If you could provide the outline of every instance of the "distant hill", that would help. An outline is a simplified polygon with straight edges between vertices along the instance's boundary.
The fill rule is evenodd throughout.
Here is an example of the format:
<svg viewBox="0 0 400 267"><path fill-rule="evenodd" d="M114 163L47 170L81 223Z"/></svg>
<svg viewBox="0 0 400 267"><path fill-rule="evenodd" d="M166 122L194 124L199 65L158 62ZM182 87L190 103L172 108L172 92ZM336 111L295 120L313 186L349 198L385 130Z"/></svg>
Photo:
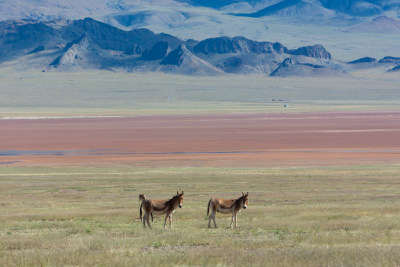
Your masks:
<svg viewBox="0 0 400 267"><path fill-rule="evenodd" d="M67 22L55 22L11 21L0 23L0 69L2 63L15 64L21 69L39 68L45 71L75 71L85 69L101 69L114 71L137 72L164 72L188 75L256 74L261 74L284 77L291 76L344 76L347 70L358 69L361 65L355 63L362 62L362 68L379 65L389 69L400 65L400 58L388 56L377 61L368 57L348 63L334 60L329 52L320 44L290 49L278 42L263 42L251 40L241 36L208 38L204 40L183 40L168 34L157 34L144 28L125 31L86 17L86 19Z"/></svg>
<svg viewBox="0 0 400 267"><path fill-rule="evenodd" d="M241 16L256 17L261 17L273 15L277 15L286 17L306 17L315 16L332 17L336 15L336 12L323 7L319 1L297 0L284 0L277 3L268 6L256 12L248 14L236 14Z"/></svg>
<svg viewBox="0 0 400 267"><path fill-rule="evenodd" d="M331 68L321 65L316 65L309 63L295 62L290 58L286 58L280 65L280 66L271 73L270 76L275 77L279 76L280 77L288 77L292 76L301 77L334 77L349 76L345 71Z"/></svg>
<svg viewBox="0 0 400 267"><path fill-rule="evenodd" d="M390 18L386 16L381 16L377 17L371 21L366 22L359 24L346 28L347 31L354 32L375 33L389 33L391 34L396 33L400 33L400 19Z"/></svg>

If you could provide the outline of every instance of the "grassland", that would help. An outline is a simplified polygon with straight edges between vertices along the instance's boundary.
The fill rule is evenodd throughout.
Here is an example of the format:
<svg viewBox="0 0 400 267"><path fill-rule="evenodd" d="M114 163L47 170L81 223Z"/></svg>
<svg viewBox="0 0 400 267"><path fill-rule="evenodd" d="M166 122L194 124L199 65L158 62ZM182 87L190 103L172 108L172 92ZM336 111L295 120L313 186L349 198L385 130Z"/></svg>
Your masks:
<svg viewBox="0 0 400 267"><path fill-rule="evenodd" d="M297 112L368 110L397 110L400 102L400 93L398 86L400 79L398 74L361 72L353 74L357 77L344 79L328 78L274 78L262 76L243 76L193 77L152 73L145 74L131 73L115 73L107 71L82 72L70 73L48 72L43 73L38 70L29 72L21 72L5 68L0 71L0 117L97 116L115 116L197 114Z"/></svg>
<svg viewBox="0 0 400 267"><path fill-rule="evenodd" d="M400 165L376 166L293 168L204 168L74 167L26 167L1 165L0 170L0 266L208 266L398 266L400 250ZM357 78L339 79L284 79L255 76L192 77L157 74L140 74L101 72L61 73L21 72L3 68L0 72L0 117L33 117L124 116L147 115L298 112L373 110L398 110L400 101L399 78L397 74L373 74L363 71L354 74ZM185 192L184 207L173 214L174 230L162 230L163 217L157 217L151 231L143 229L139 219L138 193L143 193L152 198L170 198L177 190ZM243 190L250 193L249 208L238 215L238 229L228 229L230 217L217 214L218 229L208 229L205 215L207 200L214 196L229 198L238 197Z"/></svg>
<svg viewBox="0 0 400 267"><path fill-rule="evenodd" d="M384 166L250 169L228 168L142 168L120 167L100 168L78 167L0 167L0 265L7 266L154 266L158 265L239 266L400 266L400 165ZM156 217L151 231L142 228L139 218L138 194L143 193L152 198L169 198L178 190L185 190L184 208L175 211L173 219L174 230L162 230L162 217ZM238 215L238 229L228 229L230 216L217 215L218 229L208 229L205 216L207 199L215 195L232 199L243 191L250 191L249 208Z"/></svg>

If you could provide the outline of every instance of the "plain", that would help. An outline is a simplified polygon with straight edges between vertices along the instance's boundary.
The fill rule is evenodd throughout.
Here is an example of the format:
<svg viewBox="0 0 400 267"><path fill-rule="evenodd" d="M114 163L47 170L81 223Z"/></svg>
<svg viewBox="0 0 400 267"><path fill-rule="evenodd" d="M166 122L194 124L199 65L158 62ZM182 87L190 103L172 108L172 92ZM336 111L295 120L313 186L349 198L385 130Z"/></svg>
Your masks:
<svg viewBox="0 0 400 267"><path fill-rule="evenodd" d="M295 164L282 168L265 166L241 167L235 164L215 168L187 166L184 159L171 161L167 168L165 165L149 167L118 164L99 167L102 163L96 165L75 167L64 163L42 167L24 166L25 163L2 162L0 169L0 264L7 266L133 266L137 265L226 266L398 266L400 250L400 167L396 161L398 151L394 149L391 164L377 161L346 166L306 167L316 163L311 159L297 168ZM188 77L159 74L141 74L98 72L68 73L15 72L11 69L3 69L0 74L0 128L5 131L6 119L46 117L117 116L197 114L233 114L278 113L398 110L400 96L398 74L373 74L367 70L354 74L358 78L342 79L278 79L254 76ZM143 193L152 198L169 198L178 191L185 191L184 206L174 213L174 229L163 231L161 217L156 217L152 231L143 229L139 219L138 194ZM228 229L230 217L217 215L218 229L208 229L206 216L207 201L212 197L236 198L242 191L249 192L249 208L238 215L238 229ZM58 159L63 161L63 156L53 155ZM376 123L371 119L371 126L376 127ZM219 164L216 159L207 162ZM360 160L355 152L353 159ZM379 155L375 153L373 157L379 160Z"/></svg>
<svg viewBox="0 0 400 267"><path fill-rule="evenodd" d="M231 168L137 168L123 167L101 168L74 168L2 167L0 177L0 241L0 261L7 266L88 266L93 265L104 266L163 265L240 266L245 264L255 266L354 266L399 265L400 242L399 165L385 166L263 169ZM157 189L157 197L170 197L178 190L185 190L184 206L174 213L174 229L163 231L162 226L163 219L156 216L152 231L143 230L139 218L138 193L145 193L151 198ZM230 217L217 214L218 229L207 229L206 208L208 199L216 195L229 198L237 197L243 189L250 191L249 208L238 215L239 229L228 229Z"/></svg>

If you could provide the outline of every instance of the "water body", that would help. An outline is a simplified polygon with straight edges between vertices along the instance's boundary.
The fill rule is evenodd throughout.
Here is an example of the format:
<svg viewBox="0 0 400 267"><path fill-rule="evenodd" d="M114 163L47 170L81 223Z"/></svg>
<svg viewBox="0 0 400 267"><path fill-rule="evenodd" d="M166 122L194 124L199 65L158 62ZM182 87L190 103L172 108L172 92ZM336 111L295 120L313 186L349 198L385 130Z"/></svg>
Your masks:
<svg viewBox="0 0 400 267"><path fill-rule="evenodd" d="M31 150L0 150L0 157L9 156L69 156L102 155L159 155L190 154L237 154L258 153L262 153L259 151L212 151L200 152L184 151L162 152L133 152L125 151L122 149L90 149L86 150Z"/></svg>
<svg viewBox="0 0 400 267"><path fill-rule="evenodd" d="M0 165L7 165L16 163L21 162L23 161L10 161L8 162L0 162Z"/></svg>
<svg viewBox="0 0 400 267"><path fill-rule="evenodd" d="M396 152L400 152L400 149L367 150L286 150L258 151L183 151L161 152L137 152L127 151L123 149L84 149L80 150L0 150L0 157L13 156L73 156L118 155L169 155L202 154L245 154L268 153L282 153L286 152L297 153L319 153L323 152L328 153L365 153ZM6 164L18 162L19 161L15 161L11 162L0 163L1 164Z"/></svg>

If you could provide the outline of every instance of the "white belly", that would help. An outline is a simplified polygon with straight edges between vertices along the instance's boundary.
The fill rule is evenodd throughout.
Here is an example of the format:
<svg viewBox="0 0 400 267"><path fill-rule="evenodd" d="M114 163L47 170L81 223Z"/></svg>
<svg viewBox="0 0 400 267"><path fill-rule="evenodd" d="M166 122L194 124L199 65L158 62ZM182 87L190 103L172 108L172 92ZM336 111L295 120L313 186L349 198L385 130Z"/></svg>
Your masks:
<svg viewBox="0 0 400 267"><path fill-rule="evenodd" d="M152 211L153 215L160 215L165 214L167 209L159 211L152 210L154 211Z"/></svg>
<svg viewBox="0 0 400 267"><path fill-rule="evenodd" d="M219 212L224 214L231 213L232 213L232 209L225 209L219 208L218 211Z"/></svg>

